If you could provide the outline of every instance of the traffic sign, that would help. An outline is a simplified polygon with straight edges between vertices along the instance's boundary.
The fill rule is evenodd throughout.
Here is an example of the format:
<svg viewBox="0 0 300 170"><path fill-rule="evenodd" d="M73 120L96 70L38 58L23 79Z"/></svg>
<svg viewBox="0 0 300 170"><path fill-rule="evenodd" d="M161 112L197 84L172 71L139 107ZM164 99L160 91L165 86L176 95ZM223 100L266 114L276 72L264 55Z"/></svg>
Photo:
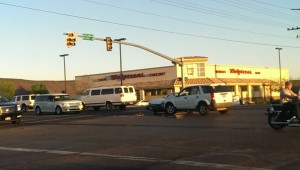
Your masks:
<svg viewBox="0 0 300 170"><path fill-rule="evenodd" d="M93 41L94 39L94 35L92 34L83 34L83 40L88 40Z"/></svg>

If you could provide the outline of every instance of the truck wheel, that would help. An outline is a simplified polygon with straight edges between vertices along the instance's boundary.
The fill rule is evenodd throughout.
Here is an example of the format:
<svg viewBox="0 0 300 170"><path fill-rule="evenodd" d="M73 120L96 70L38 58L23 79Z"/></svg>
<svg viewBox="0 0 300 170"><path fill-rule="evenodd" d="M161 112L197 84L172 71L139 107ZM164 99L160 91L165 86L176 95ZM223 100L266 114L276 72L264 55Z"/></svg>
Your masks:
<svg viewBox="0 0 300 170"><path fill-rule="evenodd" d="M58 115L62 114L62 110L60 106L57 106L55 109L55 113Z"/></svg>
<svg viewBox="0 0 300 170"><path fill-rule="evenodd" d="M42 113L41 109L39 108L41 107L36 107L35 112L37 115L41 115Z"/></svg>
<svg viewBox="0 0 300 170"><path fill-rule="evenodd" d="M22 112L27 112L27 108L26 104L22 104L21 108Z"/></svg>
<svg viewBox="0 0 300 170"><path fill-rule="evenodd" d="M166 103L165 112L167 115L175 115L176 111L176 110L173 104L172 103L168 103L167 105Z"/></svg>
<svg viewBox="0 0 300 170"><path fill-rule="evenodd" d="M209 110L206 104L202 103L200 103L198 107L198 110L200 115L205 116L209 113Z"/></svg>
<svg viewBox="0 0 300 170"><path fill-rule="evenodd" d="M106 102L106 109L108 110L112 110L113 106L111 102Z"/></svg>

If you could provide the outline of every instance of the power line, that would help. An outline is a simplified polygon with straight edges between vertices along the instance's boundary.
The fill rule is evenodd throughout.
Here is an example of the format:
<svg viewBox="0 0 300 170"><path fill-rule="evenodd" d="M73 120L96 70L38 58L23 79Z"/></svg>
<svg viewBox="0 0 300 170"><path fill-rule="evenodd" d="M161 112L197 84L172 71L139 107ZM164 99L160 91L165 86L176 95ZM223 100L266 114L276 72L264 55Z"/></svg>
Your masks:
<svg viewBox="0 0 300 170"><path fill-rule="evenodd" d="M281 6L268 3L264 2L261 2L257 0L251 0L251 1L262 4L275 7L283 9L289 9L291 8Z"/></svg>
<svg viewBox="0 0 300 170"><path fill-rule="evenodd" d="M146 30L154 31L159 32L172 34L185 36L192 37L208 39L215 40L230 42L237 43L249 44L256 45L269 46L276 47L278 46L288 48L300 48L300 47L294 46L283 45L275 44L260 43L254 42L245 41L228 39L212 37L200 35L185 33L177 32L166 30L159 29L146 27L139 26L126 24L114 22L103 20L92 18L63 13L46 10L35 8L17 5L5 3L0 3L0 5L3 5L18 8L46 13L48 13L58 15L75 18L80 19L88 20L92 21L105 23L115 25L128 27L141 29Z"/></svg>
<svg viewBox="0 0 300 170"><path fill-rule="evenodd" d="M162 18L175 20L178 21L195 24L200 25L202 25L212 27L229 30L232 31L247 32L245 33L257 34L267 36L272 36L280 38L292 39L289 37L272 34L257 32L246 30L239 29L231 27L227 27L211 24L203 23L201 22L184 19L182 19L174 17L162 15L157 14L148 12L141 11L133 9L126 8L118 6L107 4L99 2L97 2L90 0L82 0L86 2L95 4L100 5L106 6L118 9L126 10L127 11L139 13L148 15Z"/></svg>
<svg viewBox="0 0 300 170"><path fill-rule="evenodd" d="M236 14L225 11L213 9L211 10L208 9L208 7L201 8L197 6L193 6L175 2L168 0L164 0L164 2L163 2L156 0L148 0L157 3L166 5L191 11L193 11L208 14L217 16L222 17L228 19L232 19L241 21L245 22L249 22L259 24L269 25L276 26L286 26L286 24L279 23L267 21L267 20L254 19L250 17L244 16L240 14Z"/></svg>
<svg viewBox="0 0 300 170"><path fill-rule="evenodd" d="M258 7L244 1L239 0L235 0L231 1L232 0L226 0L226 2L218 0L213 0L216 2L221 3L227 5L231 7L235 7L239 9L246 9L244 10L255 12L256 14L258 13L266 16L275 17L278 21L278 18L295 22L298 22L299 20L300 19L292 16L287 16L287 15L282 13L278 11L276 11L269 9Z"/></svg>

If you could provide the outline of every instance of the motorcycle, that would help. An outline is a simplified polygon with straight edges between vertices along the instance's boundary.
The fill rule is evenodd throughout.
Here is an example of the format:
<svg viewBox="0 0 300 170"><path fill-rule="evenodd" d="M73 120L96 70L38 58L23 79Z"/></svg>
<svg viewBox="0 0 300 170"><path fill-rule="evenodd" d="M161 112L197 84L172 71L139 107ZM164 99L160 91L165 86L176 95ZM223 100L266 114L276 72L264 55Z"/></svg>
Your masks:
<svg viewBox="0 0 300 170"><path fill-rule="evenodd" d="M300 127L300 123L296 116L296 110L292 110L283 112L283 108L279 101L275 102L271 102L270 108L267 109L268 122L272 129L279 130L285 127ZM299 100L298 99L295 101L298 105L299 104Z"/></svg>

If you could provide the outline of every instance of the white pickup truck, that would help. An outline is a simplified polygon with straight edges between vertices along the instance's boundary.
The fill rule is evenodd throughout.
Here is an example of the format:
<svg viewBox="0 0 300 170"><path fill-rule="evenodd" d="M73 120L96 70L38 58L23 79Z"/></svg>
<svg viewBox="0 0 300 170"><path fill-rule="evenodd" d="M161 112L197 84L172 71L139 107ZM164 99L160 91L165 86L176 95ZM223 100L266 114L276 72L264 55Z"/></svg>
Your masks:
<svg viewBox="0 0 300 170"><path fill-rule="evenodd" d="M211 109L212 110L218 111L221 113L226 113L233 104L233 98L230 87L222 85L215 86L209 85L197 85L193 86L187 87L181 90L175 97L166 99L164 103L164 107L166 114L172 115L176 113L176 111L183 110L195 110L199 111L200 115L207 115Z"/></svg>

